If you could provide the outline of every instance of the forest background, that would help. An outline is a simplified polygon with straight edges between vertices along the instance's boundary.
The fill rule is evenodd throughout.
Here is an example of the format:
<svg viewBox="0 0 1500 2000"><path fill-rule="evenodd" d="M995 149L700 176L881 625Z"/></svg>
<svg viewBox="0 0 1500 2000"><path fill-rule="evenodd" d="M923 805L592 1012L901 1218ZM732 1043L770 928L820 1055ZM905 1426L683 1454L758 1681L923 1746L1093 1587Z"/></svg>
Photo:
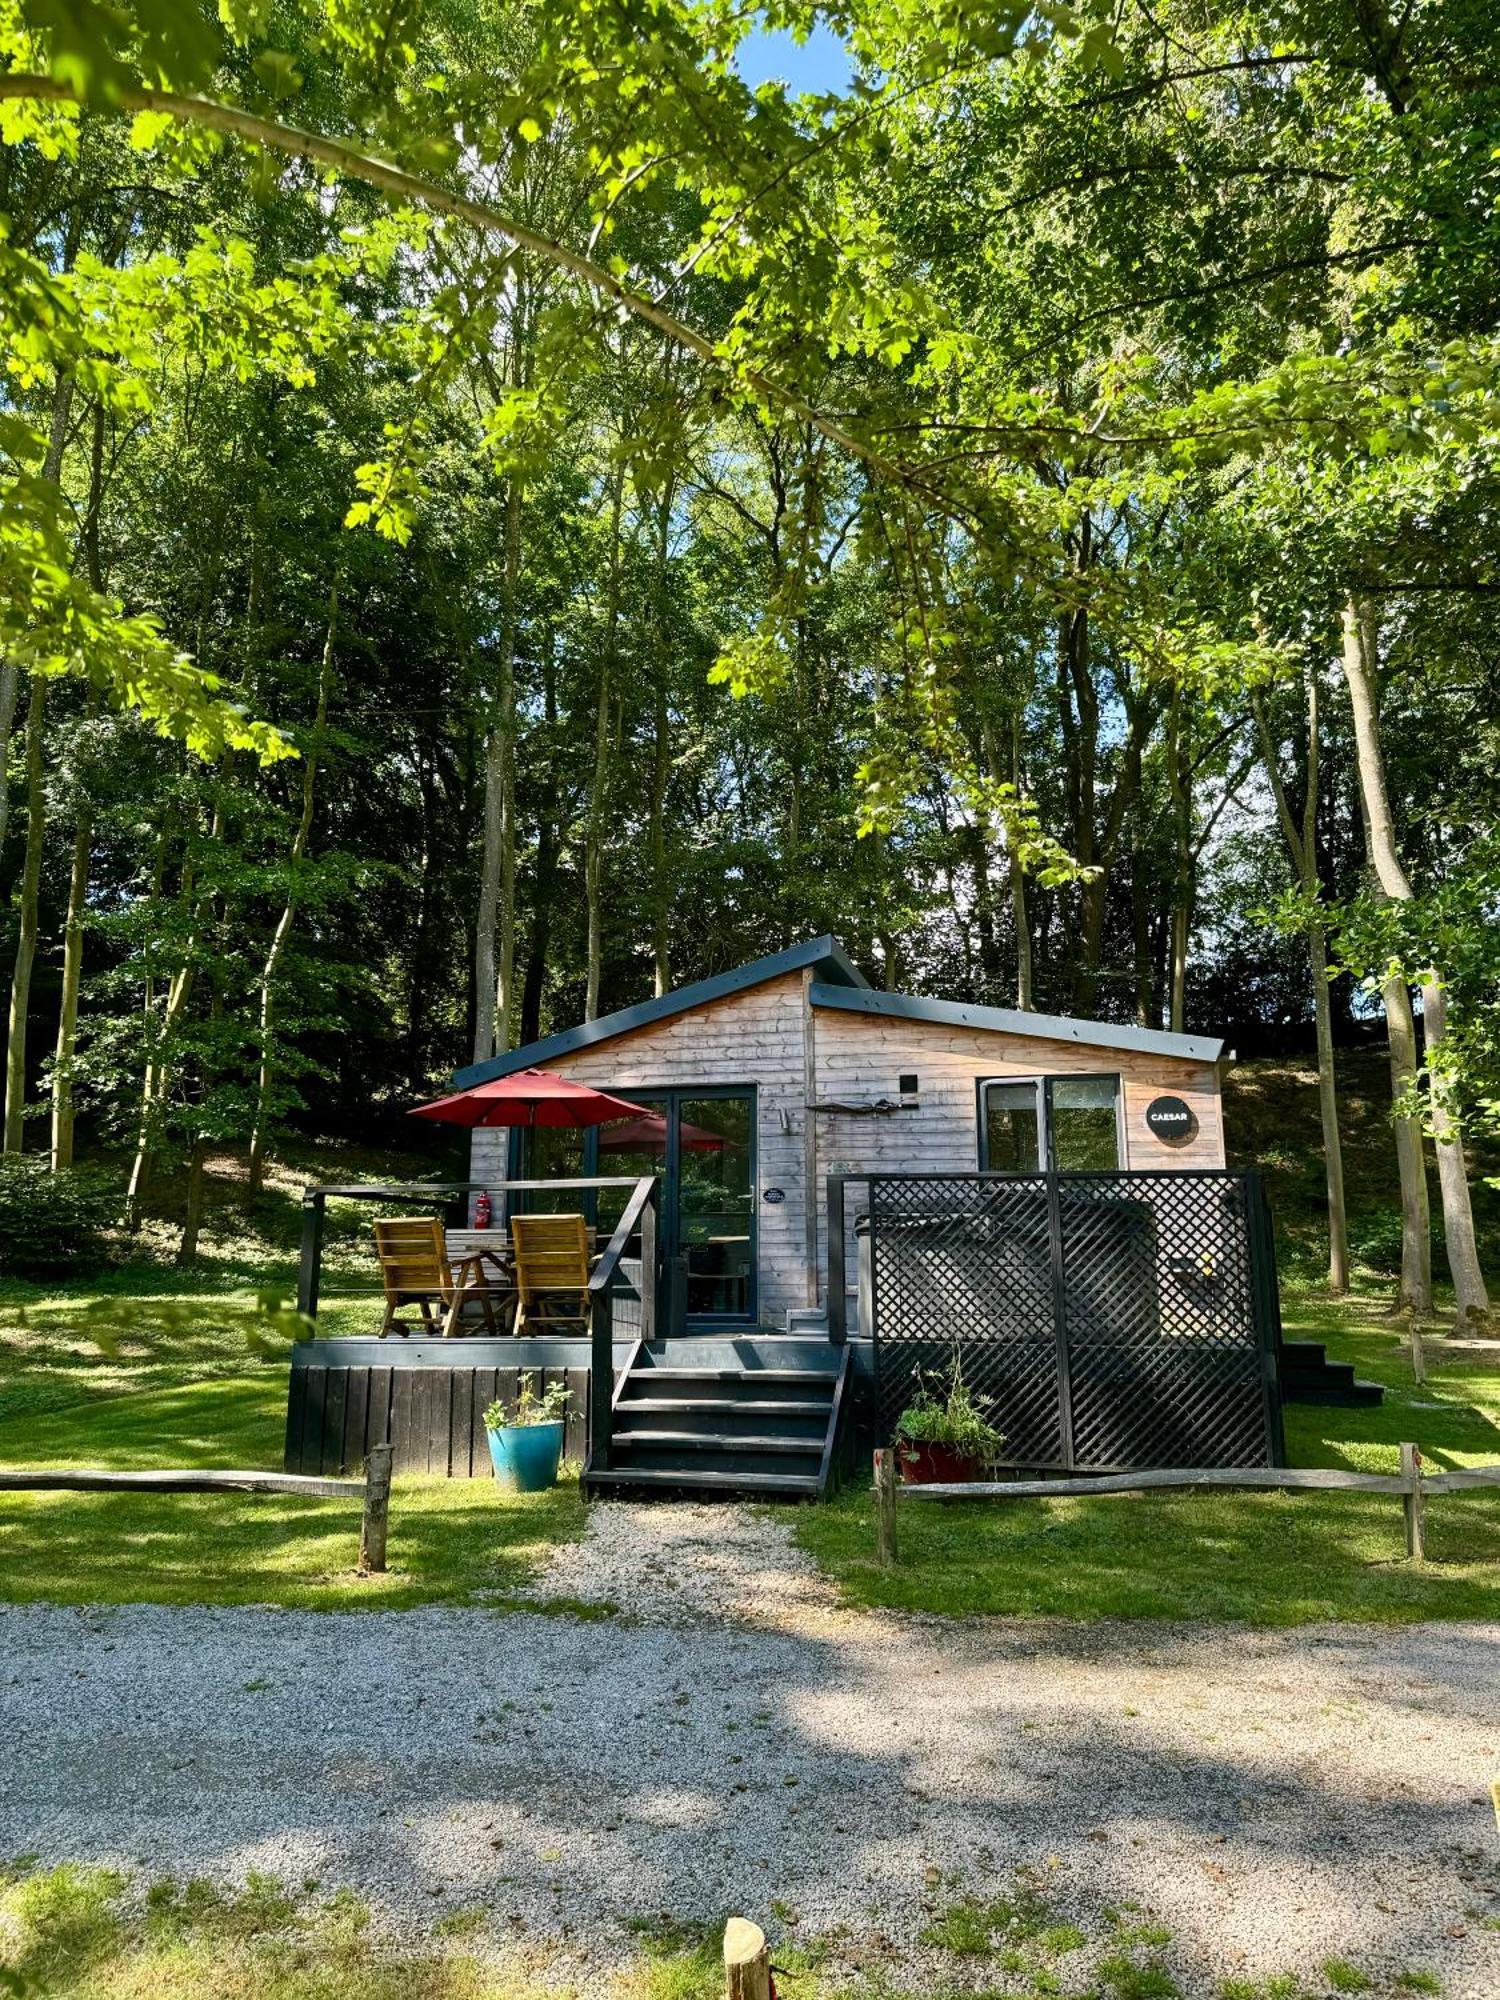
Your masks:
<svg viewBox="0 0 1500 2000"><path fill-rule="evenodd" d="M746 12L711 0L550 0L544 5L78 5L0 4L0 737L0 976L10 988L1 1205L54 1246L103 1216L135 1227L160 1184L182 1190L176 1256L198 1255L206 1162L235 1152L255 1193L279 1147L321 1136L409 1144L402 1114L462 1063L826 930L883 986L1224 1035L1240 1056L1317 1055L1321 1119L1294 1139L1324 1161L1328 1281L1348 1284L1336 1051L1374 1051L1389 1078L1392 1229L1360 1247L1424 1311L1438 1270L1467 1322L1486 1317L1484 1149L1500 1118L1496 390L1500 369L1500 49L1481 0L1022 8L880 0ZM755 81L762 29L816 35L832 85Z"/></svg>

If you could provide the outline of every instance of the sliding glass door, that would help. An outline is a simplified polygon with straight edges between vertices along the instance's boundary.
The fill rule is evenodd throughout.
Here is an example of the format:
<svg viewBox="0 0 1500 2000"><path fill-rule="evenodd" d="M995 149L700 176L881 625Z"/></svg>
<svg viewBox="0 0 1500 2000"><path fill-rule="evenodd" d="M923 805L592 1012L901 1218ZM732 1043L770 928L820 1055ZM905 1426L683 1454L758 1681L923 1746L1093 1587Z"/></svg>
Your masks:
<svg viewBox="0 0 1500 2000"><path fill-rule="evenodd" d="M751 1087L619 1091L640 1109L638 1117L582 1132L519 1131L513 1160L516 1178L635 1177L653 1173L660 1179L659 1249L666 1269L673 1321L700 1326L755 1323L757 1308L755 1164L756 1097ZM581 1208L603 1239L615 1228L630 1192L627 1188L529 1193L524 1199L527 1208Z"/></svg>

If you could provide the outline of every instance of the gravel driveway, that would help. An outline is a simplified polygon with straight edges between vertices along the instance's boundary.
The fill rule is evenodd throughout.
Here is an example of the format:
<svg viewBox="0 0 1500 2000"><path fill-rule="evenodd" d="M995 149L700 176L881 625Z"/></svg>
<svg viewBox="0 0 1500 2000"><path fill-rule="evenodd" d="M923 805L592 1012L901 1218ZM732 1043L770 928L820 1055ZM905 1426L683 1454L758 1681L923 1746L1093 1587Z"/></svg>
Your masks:
<svg viewBox="0 0 1500 2000"><path fill-rule="evenodd" d="M1438 1972L1449 2000L1492 2000L1500 1985L1500 1853L1487 1785L1500 1766L1500 1626L1326 1627L1284 1632L1130 1623L1082 1627L1006 1621L962 1625L843 1610L791 1543L785 1519L742 1508L597 1506L585 1539L532 1592L619 1607L589 1620L570 1608L320 1615L257 1609L0 1609L0 1853L106 1862L149 1872L272 1873L354 1886L403 1931L474 1906L560 1980L590 1976L631 1953L628 1919L712 1917L736 1908L805 1939L847 1927L835 1956L912 1982L931 1977L994 1987L994 1965L953 1958L920 1936L957 1897L1000 1897L1029 1869L1054 1910L1098 1941L1123 1902L1172 1934L1163 1956L1188 1995L1214 1995L1221 1979L1315 1970L1338 1954L1386 1982L1407 1971Z"/></svg>

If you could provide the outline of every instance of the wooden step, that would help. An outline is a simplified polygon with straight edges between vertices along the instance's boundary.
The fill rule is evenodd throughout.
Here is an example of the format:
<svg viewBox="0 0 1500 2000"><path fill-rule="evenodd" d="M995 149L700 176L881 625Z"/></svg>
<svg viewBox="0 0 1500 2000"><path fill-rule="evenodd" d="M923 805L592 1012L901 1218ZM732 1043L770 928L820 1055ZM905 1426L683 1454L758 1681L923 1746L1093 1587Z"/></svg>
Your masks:
<svg viewBox="0 0 1500 2000"><path fill-rule="evenodd" d="M725 1415L752 1416L763 1419L808 1418L826 1420L829 1410L829 1400L753 1399L748 1400L676 1398L659 1398L646 1395L621 1401L620 1410L632 1413L682 1413L711 1411L716 1418Z"/></svg>
<svg viewBox="0 0 1500 2000"><path fill-rule="evenodd" d="M837 1379L836 1371L793 1369L750 1368L692 1368L650 1363L635 1368L628 1379L631 1384L641 1383L726 1385L793 1387L826 1387L831 1394Z"/></svg>
<svg viewBox="0 0 1500 2000"><path fill-rule="evenodd" d="M612 1467L607 1470L589 1469L585 1479L590 1491L605 1489L626 1490L632 1488L699 1490L724 1495L747 1493L769 1497L815 1498L819 1482L815 1476L711 1470Z"/></svg>
<svg viewBox="0 0 1500 2000"><path fill-rule="evenodd" d="M613 1445L616 1450L708 1451L786 1453L820 1458L824 1441L823 1437L740 1435L707 1431L646 1431L624 1430L614 1432Z"/></svg>

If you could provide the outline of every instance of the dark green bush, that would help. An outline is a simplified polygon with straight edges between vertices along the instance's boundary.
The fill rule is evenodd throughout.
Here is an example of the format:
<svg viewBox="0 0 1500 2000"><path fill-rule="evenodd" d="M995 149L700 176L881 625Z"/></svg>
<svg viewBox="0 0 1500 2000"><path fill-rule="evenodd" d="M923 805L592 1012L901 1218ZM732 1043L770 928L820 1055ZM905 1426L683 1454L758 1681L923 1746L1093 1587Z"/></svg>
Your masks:
<svg viewBox="0 0 1500 2000"><path fill-rule="evenodd" d="M41 1155L0 1157L0 1276L45 1277L62 1274L99 1262L104 1252L103 1233L119 1218L120 1196L112 1178L84 1169L70 1169L54 1175Z"/></svg>

